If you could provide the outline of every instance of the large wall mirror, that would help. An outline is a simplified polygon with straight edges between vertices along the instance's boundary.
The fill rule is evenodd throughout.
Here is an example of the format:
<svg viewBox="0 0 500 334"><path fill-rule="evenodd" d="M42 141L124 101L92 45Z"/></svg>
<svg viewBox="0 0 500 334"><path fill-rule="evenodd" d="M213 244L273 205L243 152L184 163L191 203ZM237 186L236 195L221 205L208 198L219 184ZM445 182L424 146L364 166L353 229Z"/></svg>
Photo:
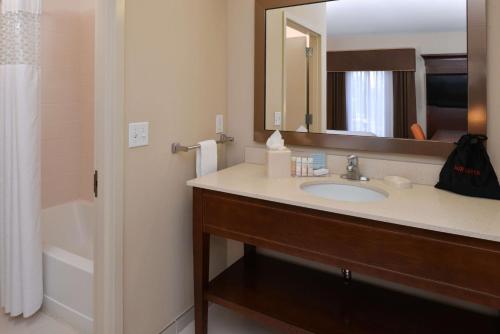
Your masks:
<svg viewBox="0 0 500 334"><path fill-rule="evenodd" d="M289 144L373 151L434 155L446 155L464 133L486 133L486 39L485 0L428 0L412 1L390 0L339 0L335 1L281 0L256 0L256 78L255 139L262 142L274 129L282 131Z"/></svg>

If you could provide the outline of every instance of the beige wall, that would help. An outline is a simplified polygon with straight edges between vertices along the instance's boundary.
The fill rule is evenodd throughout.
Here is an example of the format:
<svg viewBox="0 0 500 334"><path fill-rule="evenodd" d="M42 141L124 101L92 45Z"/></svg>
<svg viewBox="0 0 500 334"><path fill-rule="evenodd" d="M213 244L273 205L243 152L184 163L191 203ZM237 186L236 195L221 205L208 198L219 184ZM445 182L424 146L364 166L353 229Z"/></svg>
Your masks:
<svg viewBox="0 0 500 334"><path fill-rule="evenodd" d="M45 208L79 199L92 200L92 181L94 166L93 152L94 140L94 92L94 0L83 0L76 3L60 0L44 0L43 4L42 27L42 171L43 208Z"/></svg>
<svg viewBox="0 0 500 334"><path fill-rule="evenodd" d="M353 50L373 49L396 48L416 48L419 54L459 53L467 53L467 34L463 32L438 32L436 33L393 34L356 35L348 36L328 36L328 51Z"/></svg>
<svg viewBox="0 0 500 334"><path fill-rule="evenodd" d="M170 153L170 144L177 141L184 144L191 144L207 138L215 138L215 114L226 114L227 90L226 0L191 0L173 1L151 0L126 0L125 103L127 122L150 121L150 143L148 147L126 150L125 171L124 287L124 319L125 333L136 334L155 334L160 332L193 304L192 243L192 194L185 182L195 176L195 152L174 155ZM225 242L216 242L214 271L225 266Z"/></svg>
<svg viewBox="0 0 500 334"><path fill-rule="evenodd" d="M500 19L500 1L488 0L488 135L489 139L488 148L489 153L495 168L498 175L500 175L500 94L497 93L500 89Z"/></svg>

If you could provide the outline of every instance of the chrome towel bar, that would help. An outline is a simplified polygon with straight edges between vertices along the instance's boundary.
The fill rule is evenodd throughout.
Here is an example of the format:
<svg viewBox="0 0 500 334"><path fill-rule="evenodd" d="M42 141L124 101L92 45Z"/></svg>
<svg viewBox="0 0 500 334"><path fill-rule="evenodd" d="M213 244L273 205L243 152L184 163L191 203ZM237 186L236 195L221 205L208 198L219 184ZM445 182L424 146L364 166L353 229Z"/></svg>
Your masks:
<svg viewBox="0 0 500 334"><path fill-rule="evenodd" d="M173 143L171 147L171 152L174 154L181 152L188 152L195 149L200 148L200 144L188 146L184 146L179 143ZM230 142L234 142L234 137L230 137L224 134L220 134L220 138L216 141L218 145L219 144L224 144Z"/></svg>

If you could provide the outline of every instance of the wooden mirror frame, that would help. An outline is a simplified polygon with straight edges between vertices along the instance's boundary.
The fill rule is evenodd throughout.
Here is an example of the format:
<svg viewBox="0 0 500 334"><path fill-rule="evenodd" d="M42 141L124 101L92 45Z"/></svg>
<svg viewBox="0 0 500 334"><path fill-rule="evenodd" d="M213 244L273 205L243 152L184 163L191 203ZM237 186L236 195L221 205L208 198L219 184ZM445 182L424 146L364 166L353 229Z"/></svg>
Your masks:
<svg viewBox="0 0 500 334"><path fill-rule="evenodd" d="M468 132L475 134L487 134L487 83L486 79L487 45L486 0L467 0L467 20L469 101L468 114ZM403 139L324 134L320 133L300 133L288 131L283 131L282 133L287 145L318 147L328 149L342 149L347 150L422 155L447 157L454 147L455 144L435 141L418 141L411 139ZM266 66L266 10L331 1L329 0L255 0L255 54L254 141L264 143L274 130L265 130Z"/></svg>

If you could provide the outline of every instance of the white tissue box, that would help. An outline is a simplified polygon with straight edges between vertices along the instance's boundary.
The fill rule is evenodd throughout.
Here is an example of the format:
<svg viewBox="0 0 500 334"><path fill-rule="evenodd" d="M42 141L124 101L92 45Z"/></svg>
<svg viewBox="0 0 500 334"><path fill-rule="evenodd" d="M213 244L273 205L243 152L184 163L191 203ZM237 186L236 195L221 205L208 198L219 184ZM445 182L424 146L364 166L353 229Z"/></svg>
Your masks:
<svg viewBox="0 0 500 334"><path fill-rule="evenodd" d="M287 149L283 150L267 150L267 176L270 178L284 178L291 177L291 151Z"/></svg>

